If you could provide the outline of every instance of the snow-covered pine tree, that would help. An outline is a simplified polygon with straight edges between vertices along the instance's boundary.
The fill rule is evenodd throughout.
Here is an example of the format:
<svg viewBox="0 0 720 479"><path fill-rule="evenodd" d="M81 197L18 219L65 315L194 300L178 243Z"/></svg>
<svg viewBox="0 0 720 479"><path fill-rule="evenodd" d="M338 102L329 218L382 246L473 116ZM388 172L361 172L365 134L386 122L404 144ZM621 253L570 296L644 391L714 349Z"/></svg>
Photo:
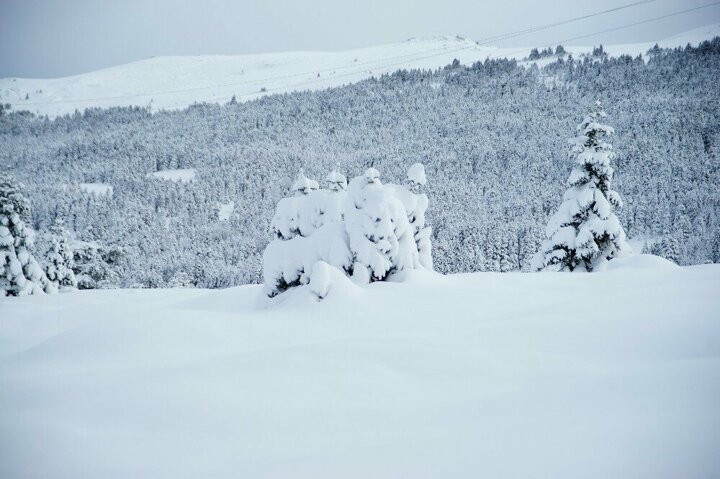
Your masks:
<svg viewBox="0 0 720 479"><path fill-rule="evenodd" d="M171 288L191 288L194 286L191 278L189 274L184 271L180 270L175 272L166 285Z"/></svg>
<svg viewBox="0 0 720 479"><path fill-rule="evenodd" d="M407 171L408 188L413 195L415 201L413 206L412 211L408 211L409 219L413 232L419 256L420 264L427 269L433 270L433 263L431 249L431 227L425 225L425 213L429 203L427 195L421 192L427 181L424 166L422 163L414 163Z"/></svg>
<svg viewBox="0 0 720 479"><path fill-rule="evenodd" d="M508 272L514 269L512 254L512 247L510 233L506 233L504 238L502 238L501 243L499 262L499 272Z"/></svg>
<svg viewBox="0 0 720 479"><path fill-rule="evenodd" d="M30 251L33 237L32 230L26 228L25 223L29 216L29 206L21 192L21 185L8 175L0 175L0 290L4 296L19 296L33 294L54 292L55 288L45 275Z"/></svg>
<svg viewBox="0 0 720 479"><path fill-rule="evenodd" d="M307 178L304 174L303 170L300 169L298 177L291 187L292 190L296 196L301 196L306 195L313 191L319 190L319 184L314 180Z"/></svg>
<svg viewBox="0 0 720 479"><path fill-rule="evenodd" d="M680 259L682 256L682 245L679 232L664 237L660 242L655 244L652 250L654 254L665 258L677 264L680 264Z"/></svg>
<svg viewBox="0 0 720 479"><path fill-rule="evenodd" d="M606 115L598 100L577 128L577 136L569 141L573 145L569 155L574 158L574 165L567 182L569 187L564 194L563 202L558 210L550 219L546 229L546 238L534 260L534 269L553 271L593 271L601 264L628 250L625 233L612 208L622 206L621 198L611 187L613 172L610 162L613 157L612 145L604 139L614 132L613 128L602 123Z"/></svg>
<svg viewBox="0 0 720 479"><path fill-rule="evenodd" d="M78 289L92 289L111 288L118 287L120 263L124 254L124 249L115 246L105 247L93 241L89 242L85 241L75 241L73 244L74 264L73 271L77 279Z"/></svg>
<svg viewBox="0 0 720 479"><path fill-rule="evenodd" d="M353 179L349 185L345 208L345 219L350 249L354 257L353 272L353 280L360 284L385 280L390 273L419 267L418 252L404 205L394 194L394 190L383 185L375 168L369 168L364 174Z"/></svg>
<svg viewBox="0 0 720 479"><path fill-rule="evenodd" d="M50 245L46 253L46 261L45 272L48 279L55 287L61 291L69 291L77 288L77 281L73 271L74 263L74 256L68 231L65 229L63 220L58 218L54 222L49 231L50 237Z"/></svg>
<svg viewBox="0 0 720 479"><path fill-rule="evenodd" d="M347 188L347 181L346 177L337 171L337 165L335 169L334 169L327 175L326 180L328 183L328 190L335 192L345 191Z"/></svg>

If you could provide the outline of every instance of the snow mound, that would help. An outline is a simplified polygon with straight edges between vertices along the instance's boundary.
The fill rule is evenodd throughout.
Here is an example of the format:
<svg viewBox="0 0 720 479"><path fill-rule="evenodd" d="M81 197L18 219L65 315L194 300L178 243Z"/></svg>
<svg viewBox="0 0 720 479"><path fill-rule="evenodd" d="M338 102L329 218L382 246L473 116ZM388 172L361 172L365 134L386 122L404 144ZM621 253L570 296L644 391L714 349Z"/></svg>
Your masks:
<svg viewBox="0 0 720 479"><path fill-rule="evenodd" d="M192 168L187 169L175 169L163 170L151 173L148 174L148 177L158 178L159 179L171 181L178 181L184 183L190 182L194 180L196 176L196 169Z"/></svg>
<svg viewBox="0 0 720 479"><path fill-rule="evenodd" d="M72 294L0 299L0 477L107 478L132 477L172 478L185 477L461 477L644 478L713 477L720 475L716 440L720 419L717 399L720 395L720 265L702 265L649 275L628 267L609 274L563 274L479 273L442 276L415 269L409 283L377 282L361 288L338 276L326 298L318 302L309 285L292 289L278 308L253 309L260 286L245 286L223 290L90 290ZM644 255L629 262L657 261Z"/></svg>
<svg viewBox="0 0 720 479"><path fill-rule="evenodd" d="M626 270L639 271L673 271L680 268L678 265L664 258L649 254L641 254L637 255L632 255L625 257L616 258L606 264L606 271L622 271Z"/></svg>

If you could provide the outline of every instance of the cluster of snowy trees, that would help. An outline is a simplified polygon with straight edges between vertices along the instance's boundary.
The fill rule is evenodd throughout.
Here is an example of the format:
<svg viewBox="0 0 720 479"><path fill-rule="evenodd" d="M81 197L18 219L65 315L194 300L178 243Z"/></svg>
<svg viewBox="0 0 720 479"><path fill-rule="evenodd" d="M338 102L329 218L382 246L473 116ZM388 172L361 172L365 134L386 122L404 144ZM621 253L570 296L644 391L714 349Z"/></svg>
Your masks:
<svg viewBox="0 0 720 479"><path fill-rule="evenodd" d="M533 48L528 56L528 60L537 60L543 58L549 57L554 55L558 56L562 56L567 53L562 45L558 45L554 50L550 47L540 50Z"/></svg>
<svg viewBox="0 0 720 479"><path fill-rule="evenodd" d="M262 281L263 251L270 241L275 207L291 186L287 173L303 168L308 176L322 177L337 164L342 171L360 173L372 167L383 172L383 181L404 184L407 164L422 161L431 180L424 190L434 205L426 213L432 228L434 268L441 272L531 270L533 258L547 237L542 233L557 210L567 177L567 138L590 103L601 97L616 129L613 186L623 194L623 208L615 211L630 241L681 264L720 262L720 129L720 90L716 86L720 65L720 38L696 47L669 50L655 49L644 58L596 56L576 60L565 55L541 68L503 59L486 61L467 66L455 64L436 71L410 70L324 91L269 96L253 102L194 106L182 111L152 113L142 108L94 109L52 120L17 111L0 114L0 170L9 171L27 186L24 191L34 210L25 225L42 233L61 217L73 237L76 280L87 287L178 286L220 287ZM148 173L175 168L196 168L196 178L188 183L148 178ZM113 187L106 195L82 190L81 183L103 183ZM218 206L233 202L234 210L227 220L220 218ZM47 249L41 233L33 253L40 260Z"/></svg>
<svg viewBox="0 0 720 479"><path fill-rule="evenodd" d="M5 296L21 296L42 293L53 293L59 291L75 289L77 284L72 270L73 257L67 232L60 221L55 222L49 232L50 246L46 254L46 265L44 271L32 253L34 231L24 225L29 216L29 206L21 191L21 185L8 175L1 175L0 180L0 295Z"/></svg>
<svg viewBox="0 0 720 479"><path fill-rule="evenodd" d="M385 280L392 275L406 270L423 268L432 269L430 227L425 225L425 214L428 204L428 197L420 191L426 182L424 166L416 162L408 169L406 185L382 184L378 170L370 167L361 175L352 179L348 185L345 176L334 169L327 177L328 189L320 189L317 182L306 177L302 171L292 187L294 196L280 199L271 224L276 237L264 250L263 273L266 292L271 298L291 287L315 281L325 285L327 275L319 273L318 261L345 273L359 284ZM321 298L327 292L325 287L310 284Z"/></svg>

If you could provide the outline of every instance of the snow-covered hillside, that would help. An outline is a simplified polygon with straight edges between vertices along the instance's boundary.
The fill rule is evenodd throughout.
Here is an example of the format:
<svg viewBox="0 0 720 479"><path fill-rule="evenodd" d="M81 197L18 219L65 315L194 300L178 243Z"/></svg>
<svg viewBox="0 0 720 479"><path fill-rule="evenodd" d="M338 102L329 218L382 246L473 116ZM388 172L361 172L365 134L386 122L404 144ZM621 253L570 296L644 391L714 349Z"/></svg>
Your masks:
<svg viewBox="0 0 720 479"><path fill-rule="evenodd" d="M530 48L497 48L460 37L434 37L408 40L404 42L339 52L295 52L230 56L219 55L158 57L75 76L55 79L26 79L12 78L0 79L0 103L10 103L15 110L25 110L53 116L87 108L135 105L157 109L181 109L195 102L227 102L235 95L238 102L253 99L267 94L320 89L349 83L404 68L436 68L449 64L455 59L467 64L488 58L508 57L521 59L528 55ZM659 42L661 47L673 47L694 44L720 34L720 24L714 24L681 34ZM655 42L609 46L605 50L611 55L645 53ZM591 45L565 48L575 56L592 51ZM593 39L588 38L587 43L592 45Z"/></svg>
<svg viewBox="0 0 720 479"><path fill-rule="evenodd" d="M656 257L638 256L612 262L608 272L589 274L476 273L446 276L418 275L403 283L375 283L365 289L347 285L335 289L319 304L303 286L290 292L283 303L265 311L256 309L258 285L219 290L99 290L38 297L0 299L0 477L107 478L150 477L571 477L715 477L720 474L717 446L720 435L720 264L679 268Z"/></svg>

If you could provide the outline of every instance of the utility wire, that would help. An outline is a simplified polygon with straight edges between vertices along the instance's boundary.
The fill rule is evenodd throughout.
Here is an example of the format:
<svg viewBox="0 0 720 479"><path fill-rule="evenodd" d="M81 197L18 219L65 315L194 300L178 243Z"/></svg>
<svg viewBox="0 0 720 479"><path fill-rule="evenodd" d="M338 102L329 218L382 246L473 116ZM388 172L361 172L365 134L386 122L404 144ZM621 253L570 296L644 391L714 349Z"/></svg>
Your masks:
<svg viewBox="0 0 720 479"><path fill-rule="evenodd" d="M596 36L602 34L620 30L660 20L682 14L702 9L720 4L720 0L715 2L691 8L660 16L616 27L578 36L568 38L545 45L545 48L555 45L561 44L580 39ZM527 49L523 49L508 53L504 53L501 55L512 55L516 53L521 53Z"/></svg>
<svg viewBox="0 0 720 479"><path fill-rule="evenodd" d="M551 43L551 45L561 44L566 42L589 37L601 34L619 30L671 17L720 4L720 0L715 2L708 4L683 10L668 14L608 29L594 32L590 34L582 35L561 40ZM291 88L295 88L304 86L324 80L325 79L317 79L294 85L288 86L278 87L274 89L266 89L265 92L251 93L239 96L242 98L247 98L260 95L270 91L281 90L287 90ZM527 51L527 47L513 52L504 52L499 55L506 56ZM360 72L353 72L333 77L338 78L355 74ZM471 47L464 47L456 51L467 49ZM396 65L401 65L407 62L403 62ZM385 67L394 65L384 65Z"/></svg>
<svg viewBox="0 0 720 479"><path fill-rule="evenodd" d="M517 36L524 35L549 28L555 27L582 20L596 16L613 12L629 8L643 4L652 3L657 0L643 0L599 12L552 23L513 32L509 34L505 34L487 38L484 40L495 41L499 41Z"/></svg>

